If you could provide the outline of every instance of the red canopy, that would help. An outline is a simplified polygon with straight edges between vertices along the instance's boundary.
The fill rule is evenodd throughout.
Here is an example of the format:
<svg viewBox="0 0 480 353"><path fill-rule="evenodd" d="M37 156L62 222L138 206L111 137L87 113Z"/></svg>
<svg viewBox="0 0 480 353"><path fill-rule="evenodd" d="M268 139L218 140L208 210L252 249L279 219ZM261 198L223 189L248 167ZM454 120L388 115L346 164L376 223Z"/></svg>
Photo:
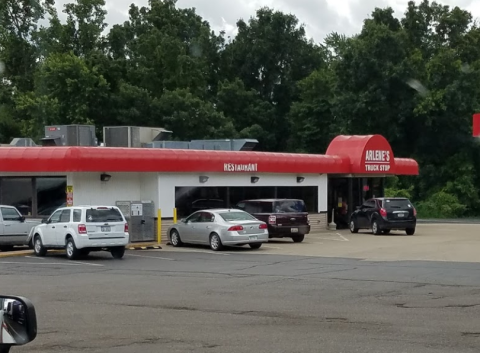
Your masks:
<svg viewBox="0 0 480 353"><path fill-rule="evenodd" d="M412 159L395 158L391 147L387 140L381 135L353 136L346 136L342 135L336 137L330 144L327 150L326 155L348 158L350 162L350 169L352 174L377 174L400 175L419 175L418 165L416 161Z"/></svg>

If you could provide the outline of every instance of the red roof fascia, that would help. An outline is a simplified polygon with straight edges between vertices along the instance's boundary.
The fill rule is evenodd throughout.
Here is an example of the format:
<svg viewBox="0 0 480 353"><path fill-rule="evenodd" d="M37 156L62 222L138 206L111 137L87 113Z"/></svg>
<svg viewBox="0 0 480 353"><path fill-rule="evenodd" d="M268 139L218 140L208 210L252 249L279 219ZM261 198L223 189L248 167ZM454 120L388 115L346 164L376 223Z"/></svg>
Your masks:
<svg viewBox="0 0 480 353"><path fill-rule="evenodd" d="M235 166L253 164L257 173L301 173L322 174L326 173L343 174L349 174L349 166L345 159L337 156L257 152L237 151L176 150L163 149L99 147L4 147L0 148L0 171L5 172L157 172L236 172Z"/></svg>

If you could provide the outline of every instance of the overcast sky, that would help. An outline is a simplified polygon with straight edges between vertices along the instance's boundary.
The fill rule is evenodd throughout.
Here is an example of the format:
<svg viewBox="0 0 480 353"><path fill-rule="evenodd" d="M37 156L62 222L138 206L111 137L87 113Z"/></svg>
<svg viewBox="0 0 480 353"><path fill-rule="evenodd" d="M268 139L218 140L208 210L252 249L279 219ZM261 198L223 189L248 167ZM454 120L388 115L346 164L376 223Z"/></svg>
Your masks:
<svg viewBox="0 0 480 353"><path fill-rule="evenodd" d="M391 6L396 12L398 16L402 15L407 6L408 0L178 0L178 7L195 7L198 14L208 21L215 31L224 30L230 35L235 35L235 23L240 18L247 19L255 14L256 9L266 6L286 12L295 14L306 26L308 35L316 41L322 41L325 35L332 32L337 32L349 35L358 33L362 26L362 21L371 14L375 7L384 7ZM106 0L108 12L107 21L109 25L125 21L128 17L128 9L131 2L143 7L148 4L148 0ZM480 18L480 0L440 0L436 1L446 5L457 6L470 11L476 18ZM56 0L59 7L69 0Z"/></svg>

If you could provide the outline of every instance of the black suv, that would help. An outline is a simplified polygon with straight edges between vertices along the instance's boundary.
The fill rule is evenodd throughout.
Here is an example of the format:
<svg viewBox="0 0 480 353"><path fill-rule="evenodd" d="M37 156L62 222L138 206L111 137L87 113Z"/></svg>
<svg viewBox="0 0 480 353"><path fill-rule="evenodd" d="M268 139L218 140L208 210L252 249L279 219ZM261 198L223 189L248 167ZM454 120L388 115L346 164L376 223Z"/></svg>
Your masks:
<svg viewBox="0 0 480 353"><path fill-rule="evenodd" d="M303 200L295 199L256 199L252 200L247 200L239 202L235 207L249 213L258 219L267 223L270 238L291 238L294 242L299 243L303 241L306 234L310 233L310 228L307 209Z"/></svg>
<svg viewBox="0 0 480 353"><path fill-rule="evenodd" d="M414 235L416 226L416 210L408 198L374 198L366 201L353 212L350 218L350 231L353 233L358 233L359 229L371 229L375 235L384 234L388 234L392 230L405 230L407 235Z"/></svg>

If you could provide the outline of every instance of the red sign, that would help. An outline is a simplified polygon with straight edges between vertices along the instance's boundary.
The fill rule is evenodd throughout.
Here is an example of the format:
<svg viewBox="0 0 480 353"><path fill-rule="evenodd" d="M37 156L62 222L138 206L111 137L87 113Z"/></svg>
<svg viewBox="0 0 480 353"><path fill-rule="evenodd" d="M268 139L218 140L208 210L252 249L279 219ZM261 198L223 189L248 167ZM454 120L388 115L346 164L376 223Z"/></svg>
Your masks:
<svg viewBox="0 0 480 353"><path fill-rule="evenodd" d="M55 127L49 127L48 130L51 131L55 131L58 129Z"/></svg>
<svg viewBox="0 0 480 353"><path fill-rule="evenodd" d="M473 117L473 137L480 137L480 113L478 114L474 114Z"/></svg>
<svg viewBox="0 0 480 353"><path fill-rule="evenodd" d="M365 145L363 153L362 158L361 168L364 173L379 173L377 174L391 173L394 169L395 164L394 160L394 156L390 145L386 139L378 135L373 135L368 141Z"/></svg>

